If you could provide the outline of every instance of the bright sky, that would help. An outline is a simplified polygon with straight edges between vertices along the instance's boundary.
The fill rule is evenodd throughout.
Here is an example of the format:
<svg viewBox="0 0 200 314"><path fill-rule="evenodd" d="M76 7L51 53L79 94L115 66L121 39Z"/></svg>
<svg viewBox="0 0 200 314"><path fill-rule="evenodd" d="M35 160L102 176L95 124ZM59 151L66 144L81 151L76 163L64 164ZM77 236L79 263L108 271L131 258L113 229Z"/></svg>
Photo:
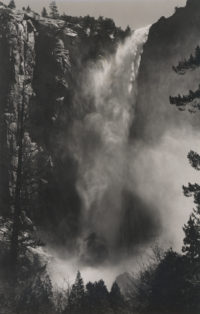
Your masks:
<svg viewBox="0 0 200 314"><path fill-rule="evenodd" d="M113 18L117 25L124 27L130 25L133 29L147 25L152 23L158 20L162 16L167 16L171 15L174 11L174 6L183 6L186 4L186 0L56 0L61 13L66 11L66 14L77 16L90 14L89 15L97 17L102 16L109 17ZM16 4L20 7L30 5L31 8L39 12L43 6L49 7L48 6L51 0L15 0ZM1 0L8 4L9 1L10 0Z"/></svg>

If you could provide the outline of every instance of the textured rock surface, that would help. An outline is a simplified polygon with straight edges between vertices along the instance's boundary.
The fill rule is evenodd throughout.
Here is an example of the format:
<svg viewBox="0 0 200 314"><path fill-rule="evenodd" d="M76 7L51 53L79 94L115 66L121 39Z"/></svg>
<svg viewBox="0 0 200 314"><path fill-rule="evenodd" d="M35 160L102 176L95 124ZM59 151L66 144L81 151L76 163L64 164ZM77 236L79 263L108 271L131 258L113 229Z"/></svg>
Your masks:
<svg viewBox="0 0 200 314"><path fill-rule="evenodd" d="M31 190L27 186L21 196L27 198L26 193L32 194L33 187L40 190L36 200L29 202L28 209L25 202L23 210L29 212L29 216L36 224L49 229L59 237L73 245L71 237L75 239L80 230L79 222L81 218L79 197L75 187L76 179L76 163L71 155L66 143L71 123L75 120L83 118L90 105L82 95L80 91L88 63L92 63L102 55L115 50L118 40L124 36L124 32L116 28L111 20L95 20L91 18L77 19L71 21L43 18L33 12L11 10L1 4L0 9L0 141L0 212L9 216L13 208L13 204L16 176L18 141L18 122L23 100L25 105L25 131L24 138L25 154L31 160L25 163L29 170L22 175L27 177L24 184L31 184ZM37 175L36 182L32 182L30 173L34 172L33 177Z"/></svg>
<svg viewBox="0 0 200 314"><path fill-rule="evenodd" d="M133 128L135 133L140 137L143 136L147 139L158 139L168 127L168 129L176 124L178 128L183 124L192 124L197 125L199 119L198 115L192 115L186 112L182 115L174 107L169 105L169 96L181 93L186 93L190 89L195 90L198 86L199 70L193 71L184 76L179 76L172 70L172 66L176 64L181 60L190 56L194 51L196 46L200 44L200 36L199 32L200 24L200 2L196 0L188 0L187 7L176 9L176 13L167 19L163 17L151 27L148 40L144 48L144 52L142 58L140 72L138 80L138 99L136 111L136 117Z"/></svg>
<svg viewBox="0 0 200 314"><path fill-rule="evenodd" d="M48 229L60 239L74 247L73 238L75 242L81 231L81 206L79 196L76 189L77 175L77 165L74 156L72 156L68 141L72 124L76 125L76 121L84 118L85 113L91 110L93 103L81 89L87 73L87 67L100 58L115 51L119 39L123 39L122 32L114 26L112 21L99 19L98 22L87 17L83 20L76 18L69 20L55 20L41 17L33 12L11 10L4 6L0 6L0 141L0 212L10 213L12 206L10 195L14 196L15 172L17 161L18 116L24 96L25 102L25 130L26 134L25 139L33 156L33 147L43 153L42 160L38 160L38 166L41 171L37 185L39 185L39 194L30 214L36 224ZM197 126L198 115L194 116L186 113L180 120L180 113L173 107L169 105L169 96L194 88L200 70L189 74L181 80L172 70L172 66L180 60L190 54L199 42L199 33L200 21L199 17L200 5L197 0L189 0L186 8L179 8L173 16L167 19L162 18L151 27L148 40L144 48L138 82L138 98L133 129L133 134L149 140L157 139L172 125L179 125L191 122Z"/></svg>
<svg viewBox="0 0 200 314"><path fill-rule="evenodd" d="M69 201L65 197L66 202L62 200L61 204L61 208L54 208L57 198L63 199L62 194L65 195L65 188L62 179L66 173L69 165L65 166L65 161L61 161L56 143L57 139L62 131L61 123L59 119L63 118L66 123L67 111L63 112L63 107L70 104L68 95L72 82L70 53L77 40L77 33L68 27L65 27L65 21L42 19L37 14L12 11L3 6L0 9L0 22L1 26L0 35L0 49L1 59L0 88L1 131L0 190L0 196L1 212L9 215L12 210L12 202L14 195L16 177L17 155L18 146L17 142L18 134L18 116L21 109L23 100L25 104L25 145L31 147L39 145L46 153L47 172L51 174L51 178L41 178L45 184L41 184L40 206L38 203L34 214L30 213L30 217L35 217L38 224L45 216L54 224L54 212L61 213L57 215L57 221L64 216L62 208L66 209ZM74 194L76 189L72 186L69 193ZM60 163L64 164L59 171L58 168ZM58 171L63 175L58 179L54 179L59 177ZM44 208L41 207L45 204Z"/></svg>
<svg viewBox="0 0 200 314"><path fill-rule="evenodd" d="M1 149L0 176L2 181L1 184L2 188L0 189L2 193L0 202L3 211L9 203L5 198L9 193L12 194L15 181L15 174L13 170L17 162L15 153L17 149L17 124L18 116L22 103L22 99L24 98L26 116L28 115L29 107L29 101L33 94L32 84L33 76L33 72L35 61L35 29L30 18L25 18L23 14L13 15L13 12L3 7L0 10L0 21L1 25L0 36L1 66L0 80L1 114ZM4 190L9 188L9 192Z"/></svg>

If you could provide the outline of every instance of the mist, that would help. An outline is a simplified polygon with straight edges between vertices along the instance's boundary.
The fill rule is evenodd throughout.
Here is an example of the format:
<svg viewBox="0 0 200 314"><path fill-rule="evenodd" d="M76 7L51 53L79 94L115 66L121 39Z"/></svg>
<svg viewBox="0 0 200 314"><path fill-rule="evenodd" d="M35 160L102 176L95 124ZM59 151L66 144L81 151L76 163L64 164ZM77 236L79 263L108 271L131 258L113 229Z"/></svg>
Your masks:
<svg viewBox="0 0 200 314"><path fill-rule="evenodd" d="M133 201L129 197L126 184L129 173L129 132L130 126L134 118L134 104L136 97L136 79L139 68L143 43L147 40L148 28L137 30L124 44L120 44L115 55L109 57L105 60L101 60L98 64L88 70L87 77L83 88L86 98L92 99L94 106L93 111L85 116L84 120L80 122L76 122L72 128L72 133L70 147L72 155L77 159L78 165L78 178L76 186L82 201L82 219L83 231L80 238L80 258L84 264L100 264L108 260L115 260L115 254L119 254L119 249L124 249L135 239L130 239L130 233L125 234L126 227L123 220L127 219L126 215L130 215L129 210L124 210L125 202Z"/></svg>
<svg viewBox="0 0 200 314"><path fill-rule="evenodd" d="M135 108L137 97L137 79L144 44L148 37L149 27L134 32L124 43L120 44L115 54L102 59L85 70L81 91L83 98L93 104L92 110L86 114L83 120L75 120L72 126L65 145L78 166L76 188L81 200L80 235L76 241L76 248L73 254L62 249L48 248L54 258L49 265L49 269L55 282L61 285L66 281L73 282L76 271L80 269L84 279L93 281L104 277L108 285L112 284L118 274L126 271L131 272L137 269L140 259L145 257L156 242L163 248L172 247L179 251L182 245L183 235L182 227L187 220L192 208L192 200L184 197L181 186L190 182L198 181L197 173L190 166L187 159L187 154L192 149L196 151L199 143L199 131L188 123L181 127L174 123L167 128L168 121L161 119L160 126L161 132L155 136L153 142L151 131L149 141L148 136L139 138L130 136L130 130L136 119ZM166 117L169 109L166 105ZM178 109L172 108L176 114Z"/></svg>

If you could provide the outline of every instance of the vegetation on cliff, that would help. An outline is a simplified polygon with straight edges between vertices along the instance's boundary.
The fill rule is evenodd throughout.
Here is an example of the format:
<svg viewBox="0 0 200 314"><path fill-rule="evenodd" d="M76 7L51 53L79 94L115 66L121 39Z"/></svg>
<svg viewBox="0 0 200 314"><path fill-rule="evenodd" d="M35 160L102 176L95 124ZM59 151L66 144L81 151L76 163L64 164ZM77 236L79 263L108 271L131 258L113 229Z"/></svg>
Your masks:
<svg viewBox="0 0 200 314"><path fill-rule="evenodd" d="M81 233L80 223L81 211L80 201L76 187L77 165L70 153L70 148L65 143L70 131L70 126L74 120L81 120L92 107L92 99L88 100L84 94L78 95L73 91L81 89L86 67L115 52L117 45L130 34L130 27L123 31L110 19L87 17L74 17L59 14L55 1L50 4L50 13L44 8L41 16L32 11L30 7L19 12L15 11L15 4L12 0L8 6L0 5L0 133L0 304L2 313L35 314L118 314L140 313L157 314L198 314L200 310L199 292L200 286L200 185L191 183L183 189L186 196L193 195L196 206L183 230L185 235L181 254L170 249L165 252L154 250L153 259L136 275L132 277L122 295L119 285L115 281L109 292L103 280L85 285L79 271L73 285L62 291L55 291L47 270L49 256L45 255L41 238L44 234L41 230L47 232L51 230L51 241L56 244L57 238L61 239L68 250L72 252L74 248L74 239L78 239ZM200 89L195 92L190 91L189 95L170 98L171 103L183 108L192 102L194 108L199 110ZM200 66L200 54L198 46L195 55L173 67L176 73L183 74L186 70ZM190 163L197 171L200 167L200 155L192 151L188 155Z"/></svg>

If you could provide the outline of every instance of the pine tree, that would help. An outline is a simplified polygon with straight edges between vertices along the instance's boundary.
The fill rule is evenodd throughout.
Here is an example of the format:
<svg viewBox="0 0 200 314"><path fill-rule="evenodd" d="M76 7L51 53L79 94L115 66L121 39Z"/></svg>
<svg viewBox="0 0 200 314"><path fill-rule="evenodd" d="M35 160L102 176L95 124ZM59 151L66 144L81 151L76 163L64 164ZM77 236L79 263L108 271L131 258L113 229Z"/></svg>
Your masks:
<svg viewBox="0 0 200 314"><path fill-rule="evenodd" d="M50 10L50 16L54 19L58 19L59 17L58 7L57 6L56 1L52 1L49 6Z"/></svg>
<svg viewBox="0 0 200 314"><path fill-rule="evenodd" d="M188 313L199 313L200 309L199 295L200 287L200 217L200 184L193 184L189 183L187 187L184 186L183 189L185 196L189 197L193 196L196 207L193 211L186 225L184 225L183 230L185 234L182 250L185 255L183 258L184 264L184 271L185 281L181 288L183 289L184 293L183 297L187 302ZM200 110L200 83L198 87L195 91L190 90L188 94L184 95L179 95L174 97L170 97L170 103L177 106L179 110L184 111L187 107L189 112L194 113L198 110ZM197 45L194 55L191 54L189 58L182 61L175 67L174 65L173 69L176 73L180 75L184 75L188 70L193 70L200 67L200 47ZM200 170L200 155L194 151L190 151L188 155L189 162L194 169L198 171Z"/></svg>
<svg viewBox="0 0 200 314"><path fill-rule="evenodd" d="M28 5L26 9L27 12L31 12L31 9L29 5Z"/></svg>
<svg viewBox="0 0 200 314"><path fill-rule="evenodd" d="M126 309L126 306L124 298L121 293L120 289L117 283L115 282L114 282L111 288L110 295L109 295L111 307L114 313L116 314L120 314L125 313Z"/></svg>
<svg viewBox="0 0 200 314"><path fill-rule="evenodd" d="M84 313L84 299L85 295L84 286L83 280L81 276L80 271L78 271L77 274L75 282L72 287L68 302L68 306L67 310L71 313L75 314Z"/></svg>
<svg viewBox="0 0 200 314"><path fill-rule="evenodd" d="M93 283L89 282L86 286L86 295L87 305L87 309L86 313L89 314L108 314L112 313L112 310L110 305L109 294L106 286L103 280Z"/></svg>
<svg viewBox="0 0 200 314"><path fill-rule="evenodd" d="M200 101L199 103L200 95L200 84L197 89L194 91L190 90L188 94L186 95L179 95L174 97L170 97L170 103L177 106L179 110L183 111L187 107L189 107L189 111L192 112L197 109L200 110ZM198 46L197 45L194 55L190 55L190 57L180 62L177 66L173 66L173 70L178 74L180 75L184 75L188 70L193 70L200 66L200 47Z"/></svg>
<svg viewBox="0 0 200 314"><path fill-rule="evenodd" d="M15 9L16 7L14 0L11 0L9 4L8 5L9 8L11 9Z"/></svg>
<svg viewBox="0 0 200 314"><path fill-rule="evenodd" d="M198 209L193 211L193 213L190 217L187 224L185 225L183 229L185 234L184 243L182 250L186 255L192 262L196 261L200 261L200 207L198 207Z"/></svg>
<svg viewBox="0 0 200 314"><path fill-rule="evenodd" d="M196 207L190 217L188 222L183 229L185 234L184 243L182 250L191 261L197 260L200 261L200 185L194 184L189 183L187 187L183 186L183 190L186 197L193 196ZM186 107L189 107L189 112L195 112L196 109L200 110L200 84L198 88L195 92L190 90L188 94L183 96L179 95L175 97L170 97L170 103L177 106L181 110L185 110ZM200 67L200 47L197 45L194 55L190 55L188 59L181 62L175 67L173 65L173 69L177 74L181 75L185 74L187 70L193 70L198 67ZM189 162L194 169L198 171L200 170L200 155L194 151L190 151L188 155Z"/></svg>
<svg viewBox="0 0 200 314"><path fill-rule="evenodd" d="M45 7L44 6L41 13L42 17L48 17L48 15L47 11Z"/></svg>
<svg viewBox="0 0 200 314"><path fill-rule="evenodd" d="M30 80L25 80L23 86L21 103L18 106L18 117L16 122L12 127L12 123L7 131L12 132L12 142L10 138L10 157L11 163L9 171L10 173L10 203L13 209L12 225L10 238L11 264L13 272L13 279L16 279L19 260L21 255L25 254L27 248L34 247L41 244L40 240L36 237L36 229L33 223L32 218L37 207L39 196L39 192L41 177L43 175L43 171L41 171L41 165L44 164L42 160L46 158L43 151L37 144L32 142L28 132L26 130L27 117L26 112L28 96L27 95L27 88Z"/></svg>
<svg viewBox="0 0 200 314"><path fill-rule="evenodd" d="M131 29L129 25L128 25L125 30L125 34L126 36L130 36L131 34Z"/></svg>
<svg viewBox="0 0 200 314"><path fill-rule="evenodd" d="M46 269L46 265L42 266L38 256L33 256L33 261L30 266L27 259L27 265L23 261L23 266L19 277L20 281L19 288L19 295L17 305L17 309L18 309L17 313L24 314L42 314L46 313L51 314L55 313L53 306L53 301L52 284ZM28 270L23 273L23 269L27 269Z"/></svg>
<svg viewBox="0 0 200 314"><path fill-rule="evenodd" d="M11 258L14 274L16 271L16 267L18 258L19 250L19 238L21 225L20 222L20 217L22 209L21 208L21 196L22 186L23 156L23 148L24 130L25 108L25 84L24 82L23 91L23 97L21 107L19 112L18 113L18 137L17 141L18 147L17 157L18 163L17 161L16 176L15 194L14 199L14 206L13 227L11 241Z"/></svg>
<svg viewBox="0 0 200 314"><path fill-rule="evenodd" d="M196 209L193 209L193 213L191 214L187 224L185 225L183 229L185 234L184 243L182 250L191 261L199 261L200 263L200 185L196 184L197 183L193 184L189 183L188 186L183 186L184 196L189 197L193 196L194 200L194 202L196 205ZM189 151L188 158L191 165L195 170L199 171L200 169L200 158L199 154L193 151Z"/></svg>

